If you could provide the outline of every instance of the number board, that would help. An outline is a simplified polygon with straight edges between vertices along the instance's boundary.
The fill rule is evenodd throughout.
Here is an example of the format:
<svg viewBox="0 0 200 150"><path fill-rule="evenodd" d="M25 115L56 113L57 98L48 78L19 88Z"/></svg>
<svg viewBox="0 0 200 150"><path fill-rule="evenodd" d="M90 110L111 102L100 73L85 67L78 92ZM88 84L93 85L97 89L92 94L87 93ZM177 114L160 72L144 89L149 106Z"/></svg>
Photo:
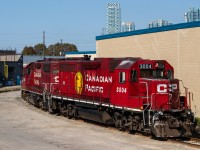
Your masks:
<svg viewBox="0 0 200 150"><path fill-rule="evenodd" d="M152 65L150 64L140 64L140 69L152 69Z"/></svg>

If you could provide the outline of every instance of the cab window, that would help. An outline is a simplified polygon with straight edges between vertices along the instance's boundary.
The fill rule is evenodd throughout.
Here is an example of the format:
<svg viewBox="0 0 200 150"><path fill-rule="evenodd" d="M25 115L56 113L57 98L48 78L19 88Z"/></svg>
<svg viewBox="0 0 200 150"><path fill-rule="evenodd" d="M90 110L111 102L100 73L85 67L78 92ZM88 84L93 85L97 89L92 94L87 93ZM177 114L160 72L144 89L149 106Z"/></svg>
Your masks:
<svg viewBox="0 0 200 150"><path fill-rule="evenodd" d="M132 70L131 73L131 81L133 82L137 82L137 71L136 70Z"/></svg>
<svg viewBox="0 0 200 150"><path fill-rule="evenodd" d="M120 72L119 75L119 83L125 83L125 72Z"/></svg>
<svg viewBox="0 0 200 150"><path fill-rule="evenodd" d="M50 72L50 65L51 64L48 63L44 64L44 66L43 71L46 72Z"/></svg>
<svg viewBox="0 0 200 150"><path fill-rule="evenodd" d="M172 70L167 70L167 78L169 79L173 79L173 74Z"/></svg>
<svg viewBox="0 0 200 150"><path fill-rule="evenodd" d="M164 70L158 69L154 70L150 69L152 70L140 70L140 77L145 78L155 78L155 79L159 78L164 79L172 79L173 78L173 74L172 70Z"/></svg>
<svg viewBox="0 0 200 150"><path fill-rule="evenodd" d="M30 75L31 71L31 69L29 68L27 68L26 73L28 75Z"/></svg>

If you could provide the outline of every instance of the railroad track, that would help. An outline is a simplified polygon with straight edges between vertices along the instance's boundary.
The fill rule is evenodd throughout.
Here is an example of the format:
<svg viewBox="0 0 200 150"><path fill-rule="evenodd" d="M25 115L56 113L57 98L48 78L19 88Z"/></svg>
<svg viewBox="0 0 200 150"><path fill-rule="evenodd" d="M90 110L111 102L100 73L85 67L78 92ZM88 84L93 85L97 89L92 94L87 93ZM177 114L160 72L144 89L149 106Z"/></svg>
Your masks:
<svg viewBox="0 0 200 150"><path fill-rule="evenodd" d="M192 138L189 140L183 140L184 143L197 146L200 148L200 138Z"/></svg>
<svg viewBox="0 0 200 150"><path fill-rule="evenodd" d="M170 139L172 138L164 139L166 140L157 138L154 137L157 140L165 141L165 140L168 141L175 143L179 143L184 144L188 146L194 147L195 148L199 148L200 150L200 135L199 138L193 138L195 137L187 138L174 138ZM110 130L114 130L117 131L120 130L114 127L115 126L110 126L98 123L93 121L87 120L78 119L77 121L78 121L82 122L96 125L106 128ZM131 134L134 134L145 137L151 137L151 135L140 132L138 132L132 133L131 131ZM122 130L122 131L130 133L130 132L128 131Z"/></svg>
<svg viewBox="0 0 200 150"><path fill-rule="evenodd" d="M200 148L200 138L196 138L192 137L193 138L185 139L179 139L171 140L171 141L176 143L176 142L190 146L196 148Z"/></svg>
<svg viewBox="0 0 200 150"><path fill-rule="evenodd" d="M195 137L187 138L175 138L161 139L153 137L151 138L162 141L165 140L163 141L168 141L174 143L179 143L184 144L191 147L198 148L200 149L200 135L199 138L193 138ZM98 123L93 121L81 119L82 120L78 119L77 121L87 123L96 125L106 128L110 130L114 130L117 131L120 130L114 127L115 126L110 126ZM132 133L131 131L131 134L133 134L145 137L151 137L151 135L144 133L140 132L136 132ZM129 131L121 130L122 132L126 132L130 133Z"/></svg>

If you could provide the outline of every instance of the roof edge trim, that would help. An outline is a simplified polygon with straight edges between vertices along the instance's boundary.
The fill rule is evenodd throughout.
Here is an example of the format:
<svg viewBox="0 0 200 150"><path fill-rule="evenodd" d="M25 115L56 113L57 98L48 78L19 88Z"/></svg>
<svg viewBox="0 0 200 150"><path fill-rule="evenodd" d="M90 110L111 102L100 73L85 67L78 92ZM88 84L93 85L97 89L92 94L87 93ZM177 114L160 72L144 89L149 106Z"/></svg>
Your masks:
<svg viewBox="0 0 200 150"><path fill-rule="evenodd" d="M109 34L100 36L96 36L96 40L99 41L97 40L102 40L116 38L131 36L138 35L154 33L168 31L182 29L191 28L200 27L200 21L196 22L192 22L186 23L175 24L161 27L146 29L137 30L128 32L117 33L113 34Z"/></svg>

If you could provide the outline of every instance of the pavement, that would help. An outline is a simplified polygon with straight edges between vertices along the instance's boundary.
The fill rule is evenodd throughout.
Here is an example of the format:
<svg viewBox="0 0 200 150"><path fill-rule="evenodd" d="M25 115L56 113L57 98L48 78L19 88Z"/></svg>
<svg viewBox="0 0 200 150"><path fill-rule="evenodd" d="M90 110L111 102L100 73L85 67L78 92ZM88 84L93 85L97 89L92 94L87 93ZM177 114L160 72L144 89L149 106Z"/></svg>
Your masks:
<svg viewBox="0 0 200 150"><path fill-rule="evenodd" d="M195 148L185 145L168 141L160 141L153 139L149 136L136 135L123 132L111 127L101 126L97 124L91 123L86 122L82 120L78 120L68 119L61 116L51 115L49 113L35 107L22 100L20 97L20 91L13 91L11 92L0 93L0 150L28 150L26 149L35 150L101 150L166 150L172 149L175 150L195 150Z"/></svg>
<svg viewBox="0 0 200 150"><path fill-rule="evenodd" d="M20 90L21 88L20 84L19 86L10 86L0 87L0 93L4 92L13 91Z"/></svg>

